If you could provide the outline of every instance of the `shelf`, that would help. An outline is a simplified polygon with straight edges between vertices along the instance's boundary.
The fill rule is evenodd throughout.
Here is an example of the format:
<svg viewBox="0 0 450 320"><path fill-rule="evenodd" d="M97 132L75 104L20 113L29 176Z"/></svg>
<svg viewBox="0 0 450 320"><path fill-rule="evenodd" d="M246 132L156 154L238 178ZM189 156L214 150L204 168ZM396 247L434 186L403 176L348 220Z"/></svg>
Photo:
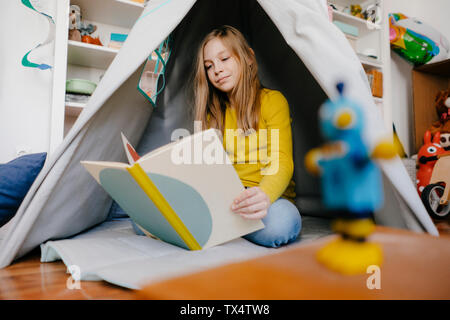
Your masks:
<svg viewBox="0 0 450 320"><path fill-rule="evenodd" d="M87 20L106 24L119 26L124 28L131 29L135 22L141 14L144 8L144 4L139 3L126 0L71 0L71 4L74 4L80 6L83 20Z"/></svg>
<svg viewBox="0 0 450 320"><path fill-rule="evenodd" d="M70 102L66 101L65 103L66 107L80 108L84 108L86 105L86 103L72 102Z"/></svg>
<svg viewBox="0 0 450 320"><path fill-rule="evenodd" d="M65 105L65 114L68 116L77 117L82 111L86 106L86 104L84 103L70 102L66 102Z"/></svg>
<svg viewBox="0 0 450 320"><path fill-rule="evenodd" d="M98 83L120 50L108 47L111 33L128 34L145 9L145 4L140 3L129 0L59 0L56 9L56 21L61 22L56 24L56 30L55 52L59 52L55 56L62 57L54 71L54 96L52 108L52 121L50 150L53 151L66 135L74 124L82 111L86 108L87 104L83 102L68 102L64 96L66 86L64 84L67 79L76 78L89 80ZM87 24L92 24L98 28L92 36L99 37L104 46L94 45L82 42L67 40L67 23L70 5L78 5L81 10L82 21ZM60 120L63 116L64 121L62 134ZM60 101L65 101L62 106ZM74 101L84 101L78 99Z"/></svg>
<svg viewBox="0 0 450 320"><path fill-rule="evenodd" d="M113 60L119 50L103 46L96 45L70 40L68 42L68 63L71 64L100 69L106 70Z"/></svg>
<svg viewBox="0 0 450 320"><path fill-rule="evenodd" d="M335 5L345 6L349 6L353 4L353 5L358 4L362 6L368 2L368 0L328 0L328 3L331 3ZM377 0L372 0L372 2L379 1Z"/></svg>
<svg viewBox="0 0 450 320"><path fill-rule="evenodd" d="M358 53L357 55L363 65L370 67L373 67L381 69L383 66L382 62L380 60L369 57L363 55Z"/></svg>
<svg viewBox="0 0 450 320"><path fill-rule="evenodd" d="M383 98L375 97L372 98L374 99L375 103L380 103L378 104L383 103Z"/></svg>
<svg viewBox="0 0 450 320"><path fill-rule="evenodd" d="M368 30L381 30L381 26L377 24L371 22L351 15L349 14L334 10L333 11L333 20L336 20L344 22L352 25L356 23L358 27L364 27Z"/></svg>
<svg viewBox="0 0 450 320"><path fill-rule="evenodd" d="M120 2L126 5L133 6L137 7L141 9L144 9L145 5L143 3L139 3L134 1L126 0L115 0L116 2Z"/></svg>

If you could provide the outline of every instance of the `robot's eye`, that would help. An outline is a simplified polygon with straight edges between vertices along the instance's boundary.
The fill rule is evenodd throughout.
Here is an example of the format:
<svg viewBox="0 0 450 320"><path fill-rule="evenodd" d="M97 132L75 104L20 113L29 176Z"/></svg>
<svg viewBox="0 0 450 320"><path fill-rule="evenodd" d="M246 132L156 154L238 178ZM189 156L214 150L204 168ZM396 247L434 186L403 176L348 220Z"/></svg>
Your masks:
<svg viewBox="0 0 450 320"><path fill-rule="evenodd" d="M352 109L348 108L343 108L337 112L336 113L333 120L334 124L337 128L344 129L348 129L352 128L355 124L356 120L356 115Z"/></svg>
<svg viewBox="0 0 450 320"><path fill-rule="evenodd" d="M447 142L447 138L445 137L441 137L440 140L440 142L444 143Z"/></svg>
<svg viewBox="0 0 450 320"><path fill-rule="evenodd" d="M436 152L437 150L437 148L435 147L428 147L427 150L428 153L432 154Z"/></svg>

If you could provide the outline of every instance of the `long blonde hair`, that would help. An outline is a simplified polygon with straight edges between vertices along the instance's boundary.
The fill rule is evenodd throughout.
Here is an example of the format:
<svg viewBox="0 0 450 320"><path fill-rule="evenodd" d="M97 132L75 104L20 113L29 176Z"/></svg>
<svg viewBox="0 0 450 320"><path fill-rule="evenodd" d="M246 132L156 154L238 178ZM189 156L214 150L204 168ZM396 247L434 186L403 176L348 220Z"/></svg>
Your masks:
<svg viewBox="0 0 450 320"><path fill-rule="evenodd" d="M213 128L219 129L223 134L226 108L226 103L232 103L236 111L238 128L246 132L252 129L257 130L260 113L260 93L261 85L257 75L258 71L256 59L253 51L248 44L241 32L233 27L225 25L212 31L205 37L200 46L197 55L194 79L194 117L195 121L201 121L202 125L202 129ZM209 81L204 64L204 48L207 43L214 38L219 38L237 60L241 69L240 77L236 85L230 93L230 100L227 94L215 88Z"/></svg>

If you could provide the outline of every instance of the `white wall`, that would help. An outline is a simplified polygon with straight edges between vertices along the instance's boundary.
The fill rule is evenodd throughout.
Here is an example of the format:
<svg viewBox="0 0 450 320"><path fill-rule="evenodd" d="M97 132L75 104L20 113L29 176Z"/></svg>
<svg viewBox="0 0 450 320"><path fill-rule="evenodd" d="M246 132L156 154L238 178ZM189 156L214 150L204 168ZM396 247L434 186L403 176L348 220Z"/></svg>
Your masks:
<svg viewBox="0 0 450 320"><path fill-rule="evenodd" d="M49 29L47 19L41 15L23 5L20 0L12 1L1 0L0 5L0 91L0 164L17 157L18 148L32 153L48 151L50 130L50 117L52 86L52 70L40 70L36 68L27 68L22 66L21 61L25 54L40 43L46 40ZM29 57L30 62L53 64L54 42L32 52ZM55 0L32 0L31 3L53 17L55 10Z"/></svg>
<svg viewBox="0 0 450 320"><path fill-rule="evenodd" d="M409 156L414 150L414 130L413 109L412 86L411 76L413 67L407 62L392 51L391 54L392 100L392 112L393 120L397 130L398 135L404 146L406 152ZM386 9L390 13L399 12L407 16L420 18L423 22L428 24L438 30L450 40L450 0L384 0Z"/></svg>

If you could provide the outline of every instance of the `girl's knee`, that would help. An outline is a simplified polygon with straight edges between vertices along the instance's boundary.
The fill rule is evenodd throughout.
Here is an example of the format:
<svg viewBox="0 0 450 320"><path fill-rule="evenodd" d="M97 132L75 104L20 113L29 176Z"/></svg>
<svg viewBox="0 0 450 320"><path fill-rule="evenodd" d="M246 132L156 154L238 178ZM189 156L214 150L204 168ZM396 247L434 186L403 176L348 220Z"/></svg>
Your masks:
<svg viewBox="0 0 450 320"><path fill-rule="evenodd" d="M268 215L263 220L265 228L254 233L246 237L246 239L263 246L270 247L277 247L294 241L299 235L301 228L301 218L298 209L289 201L284 199L280 199L275 202L272 205L269 209Z"/></svg>
<svg viewBox="0 0 450 320"><path fill-rule="evenodd" d="M271 219L270 223L273 224L274 228L278 229L278 232L282 234L287 232L288 233L295 233L298 235L301 229L301 216L296 206L291 202L285 199L280 199L275 202L272 205L269 209Z"/></svg>

